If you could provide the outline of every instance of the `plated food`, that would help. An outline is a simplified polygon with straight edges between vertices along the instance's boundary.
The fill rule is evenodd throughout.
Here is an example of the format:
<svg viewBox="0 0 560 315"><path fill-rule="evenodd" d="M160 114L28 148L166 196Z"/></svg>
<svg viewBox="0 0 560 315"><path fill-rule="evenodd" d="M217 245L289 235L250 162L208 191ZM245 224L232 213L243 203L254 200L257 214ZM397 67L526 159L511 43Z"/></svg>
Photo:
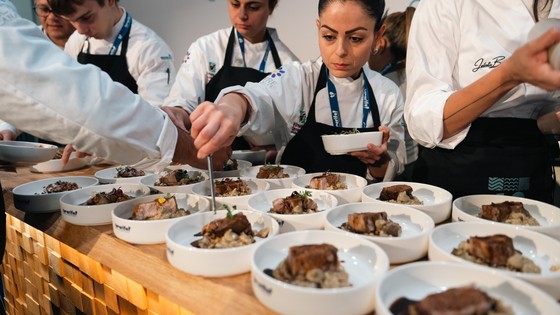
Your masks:
<svg viewBox="0 0 560 315"><path fill-rule="evenodd" d="M433 219L436 224L445 221L449 216L451 212L452 196L449 192L441 188L434 186L420 183L410 182L398 182L380 182L369 185L362 190L361 201L368 202L397 203L408 205L421 211L429 215Z"/></svg>
<svg viewBox="0 0 560 315"><path fill-rule="evenodd" d="M349 152L367 150L367 145L371 143L377 146L381 145L383 133L379 131L365 132L360 132L355 129L353 131L332 135L321 135L325 151L332 155L338 155L345 154Z"/></svg>
<svg viewBox="0 0 560 315"><path fill-rule="evenodd" d="M560 242L548 236L526 229L504 224L491 224L479 222L455 222L436 227L429 236L429 243L428 256L430 260L457 262L464 264L473 265L493 271L498 272L524 280L540 288L555 298L560 299L560 273L557 268L560 264Z"/></svg>
<svg viewBox="0 0 560 315"><path fill-rule="evenodd" d="M6 141L0 141L0 161L16 164L34 164L50 160L54 157L58 149L56 146L47 144L21 141Z"/></svg>
<svg viewBox="0 0 560 315"><path fill-rule="evenodd" d="M111 224L112 220L111 213L114 208L120 203L150 194L150 189L146 186L139 184L125 183L123 184L112 184L92 186L67 193L60 198L60 209L62 218L67 222L78 225L96 225Z"/></svg>
<svg viewBox="0 0 560 315"><path fill-rule="evenodd" d="M251 269L251 281L254 294L265 305L278 313L287 314L363 314L371 312L374 307L373 297L375 284L389 268L389 262L386 254L380 247L373 243L353 235L319 230L310 230L281 234L263 241L253 254ZM282 275L280 280L273 276L273 271L281 266L277 273L284 274L291 281L299 278L297 274L311 272L311 279L318 280L306 286L301 286L307 282L287 283ZM335 279L326 281L320 280L325 271L335 271ZM282 271L284 264L289 273ZM339 273L343 270L347 275Z"/></svg>
<svg viewBox="0 0 560 315"><path fill-rule="evenodd" d="M267 181L242 177L227 177L214 180L214 186L216 198L215 198L218 209L223 209L224 205L231 207L229 208L237 207L237 209L247 209L247 203L250 197L268 189L270 186ZM193 193L204 197L210 199L211 197L210 181L206 179L206 181L195 184L192 187Z"/></svg>
<svg viewBox="0 0 560 315"><path fill-rule="evenodd" d="M179 168L171 170L168 170L161 173L145 176L140 180L140 183L146 185L156 191L159 191L163 193L191 193L193 185L208 179L208 175L206 173L199 171L195 171Z"/></svg>
<svg viewBox="0 0 560 315"><path fill-rule="evenodd" d="M111 215L113 226L113 231L115 236L127 242L135 244L156 244L165 242L165 236L169 227L174 223L190 214L208 210L210 205L209 201L203 197L191 194L181 194L177 193L172 195L164 194L149 195L136 198L132 200L118 204L113 210Z"/></svg>
<svg viewBox="0 0 560 315"><path fill-rule="evenodd" d="M342 233L351 233L377 244L387 253L391 263L403 263L419 259L425 256L428 250L428 237L434 226L433 220L426 214L416 209L403 205L388 203L361 202L339 205L329 210L325 219L325 229Z"/></svg>
<svg viewBox="0 0 560 315"><path fill-rule="evenodd" d="M232 159L227 162L222 169L214 168L214 178L233 177L240 177L240 170L251 167L253 164L248 161L239 159L235 159L235 164ZM201 169L193 167L189 165L176 165L167 167L167 169L176 169L180 168L192 171L199 171L203 172L208 173L208 169Z"/></svg>
<svg viewBox="0 0 560 315"><path fill-rule="evenodd" d="M141 179L145 176L152 175L152 173L148 172L126 165L120 165L122 166L113 167L97 171L94 175L98 180L102 184L125 183L140 183Z"/></svg>
<svg viewBox="0 0 560 315"><path fill-rule="evenodd" d="M314 229L322 229L324 224L324 219L327 211L338 204L337 198L325 191L316 191L312 192L308 190L280 189L261 192L263 193L252 196L247 202L249 209L266 213L281 222L280 232L283 233L297 230Z"/></svg>
<svg viewBox="0 0 560 315"><path fill-rule="evenodd" d="M305 169L298 167L289 165L275 164L268 164L264 165L258 165L239 170L240 176L245 177L261 179L265 179L271 185L270 189L279 189L292 187L292 180L296 177L305 174Z"/></svg>
<svg viewBox="0 0 560 315"><path fill-rule="evenodd" d="M384 275L376 287L375 297L376 315L405 314L390 309L404 299L415 301L423 301L422 304L415 304L414 309L428 310L429 315L439 310L443 314L456 314L460 310L468 309L472 311L459 314L475 314L472 309L479 309L483 310L477 314L494 314L490 312L484 312L485 309L494 308L502 309L507 315L509 310L514 314L534 315L541 314L559 314L560 306L554 298L524 281L474 265L468 265L445 262L436 262L430 261L411 263L396 267ZM492 306L494 301L501 306Z"/></svg>
<svg viewBox="0 0 560 315"><path fill-rule="evenodd" d="M35 181L17 186L13 190L13 198L15 207L22 211L35 213L54 212L59 211L60 207L59 201L62 196L72 190L93 186L98 184L97 178L86 176L67 176L65 177L57 177L40 180Z"/></svg>
<svg viewBox="0 0 560 315"><path fill-rule="evenodd" d="M216 212L203 212L182 218L171 226L166 234L167 258L172 265L180 270L192 274L208 277L216 277L229 276L246 272L250 270L251 256L258 245L263 241L272 237L278 233L279 227L278 222L266 214L247 210L231 210L232 220L228 219L228 211L220 210ZM231 236L234 231L237 235L254 233L251 237L244 237L245 241L234 240L225 235L229 232ZM208 235L208 246L201 246L202 235Z"/></svg>
<svg viewBox="0 0 560 315"><path fill-rule="evenodd" d="M560 240L560 208L550 204L525 198L511 196L497 195L471 195L458 198L453 201L452 221L467 221L490 222L497 224L504 224L517 226L546 234Z"/></svg>
<svg viewBox="0 0 560 315"><path fill-rule="evenodd" d="M363 177L351 174L330 172L324 172L320 173L312 173L301 175L293 179L292 187L298 190L308 190L312 192L321 191L327 191L333 195L336 196L340 204L360 201L363 188L367 185L367 180Z"/></svg>

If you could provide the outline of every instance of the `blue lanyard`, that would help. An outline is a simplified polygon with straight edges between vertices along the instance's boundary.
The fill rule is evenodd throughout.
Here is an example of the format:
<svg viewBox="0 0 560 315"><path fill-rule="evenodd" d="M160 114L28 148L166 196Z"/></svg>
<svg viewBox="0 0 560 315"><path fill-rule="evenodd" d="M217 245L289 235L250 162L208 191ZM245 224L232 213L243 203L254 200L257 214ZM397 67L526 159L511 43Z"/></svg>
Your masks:
<svg viewBox="0 0 560 315"><path fill-rule="evenodd" d="M127 11L125 21L111 48L109 52L109 55L115 55L117 52L118 48L122 41L125 35L131 27L132 19L128 13Z"/></svg>
<svg viewBox="0 0 560 315"><path fill-rule="evenodd" d="M335 85L332 82L329 77L329 72L327 68L325 68L327 80L327 87L329 98L330 105L331 109L332 122L335 127L342 127L341 118ZM365 74L362 71L361 76L362 74L364 92L363 103L363 111L362 128L367 128L367 120L369 115L370 109L370 97Z"/></svg>
<svg viewBox="0 0 560 315"><path fill-rule="evenodd" d="M398 61L398 62L387 64L379 73L382 75L384 75L392 72L397 70L403 63L405 61Z"/></svg>
<svg viewBox="0 0 560 315"><path fill-rule="evenodd" d="M266 38L267 36L267 46L262 60L259 69L259 71L264 73L268 56L270 49L270 44L271 40L272 40L270 36L267 31ZM245 57L244 37L237 31L238 42L241 50L243 61L244 67L247 67Z"/></svg>

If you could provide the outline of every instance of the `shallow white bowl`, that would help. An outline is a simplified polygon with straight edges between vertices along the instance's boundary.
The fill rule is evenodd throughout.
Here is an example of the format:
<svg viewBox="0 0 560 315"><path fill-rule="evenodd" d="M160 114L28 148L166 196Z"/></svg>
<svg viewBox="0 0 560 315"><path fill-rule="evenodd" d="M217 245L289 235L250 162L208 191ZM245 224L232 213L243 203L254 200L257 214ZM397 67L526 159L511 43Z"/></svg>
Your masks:
<svg viewBox="0 0 560 315"><path fill-rule="evenodd" d="M560 240L560 208L546 203L525 198L500 195L471 195L458 198L453 201L452 217L452 221L476 221L490 223L510 225L506 223L493 222L493 221L484 219L479 216L482 210L482 205L490 205L492 202L499 203L506 201L511 201L522 202L525 209L539 222L540 226L532 226L520 225L518 226L546 234Z"/></svg>
<svg viewBox="0 0 560 315"><path fill-rule="evenodd" d="M349 152L367 150L367 145L371 143L377 146L381 145L383 133L379 131L374 131L370 132L363 132L352 134L323 135L321 136L325 150L332 155L341 155Z"/></svg>
<svg viewBox="0 0 560 315"><path fill-rule="evenodd" d="M121 203L113 209L111 216L112 216L113 231L117 237L127 242L135 244L157 244L165 242L167 231L172 224L180 220L185 217L156 220L131 220L135 205L141 203L149 202L161 197L167 196L165 194L157 194L137 198L132 200ZM198 212L203 212L208 210L210 206L209 201L203 197L191 194L173 194L176 198L178 207L190 211L191 215Z"/></svg>
<svg viewBox="0 0 560 315"><path fill-rule="evenodd" d="M309 185L311 178L325 174L323 173L312 173L301 175L293 179L292 183L292 187L298 190L308 190L312 192L321 191L325 191L335 196L338 200L338 204L351 203L360 201L363 188L366 187L367 183L366 179L360 176L355 175L351 174L332 172L333 174L337 174L341 175L341 181L347 184L347 189L341 190L320 190L305 188Z"/></svg>
<svg viewBox="0 0 560 315"><path fill-rule="evenodd" d="M237 159L238 165L238 169L236 170L225 171L221 170L214 169L214 178L232 177L236 177L240 176L240 170L246 168L251 167L252 163L248 161ZM178 165L174 166L170 166L166 168L170 169L174 169L179 167L184 169L191 170L200 171L208 173L208 169L201 169L193 167L189 165Z"/></svg>
<svg viewBox="0 0 560 315"><path fill-rule="evenodd" d="M59 211L60 207L59 201L61 197L69 192L69 191L47 194L43 192L43 188L50 184L54 183L59 180L76 183L81 189L99 184L97 178L86 176L68 176L66 177L58 177L39 180L20 185L13 189L13 199L15 207L21 211L33 213L43 213Z"/></svg>
<svg viewBox="0 0 560 315"><path fill-rule="evenodd" d="M429 215L433 219L436 224L444 221L449 217L451 212L452 196L449 192L441 188L427 184L411 182L393 182L380 182L369 185L362 190L362 201L367 202L373 202L390 203L378 200L381 191L385 187L402 184L409 185L413 190L412 194L422 201L424 205L407 205L417 209Z"/></svg>
<svg viewBox="0 0 560 315"><path fill-rule="evenodd" d="M255 236L255 243L249 245L225 249L203 249L191 246L191 243L202 238L200 236L196 236L201 230L204 225L216 219L224 218L228 211L220 210L215 213L210 211L196 214L186 217L175 223L170 227L166 235L167 253L167 258L171 265L185 272L196 275L207 277L222 277L234 275L247 272L250 270L252 254L256 248L264 239ZM274 219L267 215L260 212L245 210L234 210L233 213L242 212L246 215L254 230L259 230L267 226L270 230L267 238L271 238L278 234L279 228L278 223Z"/></svg>
<svg viewBox="0 0 560 315"><path fill-rule="evenodd" d="M284 168L283 172L290 176L285 178L279 179L263 179L270 183L270 189L274 189L291 188L292 186L293 179L304 174L305 174L305 169L296 166L284 165L278 165ZM239 170L240 176L252 178L256 178L257 175L262 165L259 165Z"/></svg>
<svg viewBox="0 0 560 315"><path fill-rule="evenodd" d="M551 297L542 291L528 283L509 276L476 266L445 262L416 262L397 267L384 275L377 285L375 295L377 315L388 315L393 314L389 311L390 305L402 296L414 300L420 300L430 294L441 292L451 288L469 286L473 285L512 308L515 314L534 315L545 315L560 314L560 305Z"/></svg>
<svg viewBox="0 0 560 315"><path fill-rule="evenodd" d="M551 266L555 266L560 267L560 241L554 239L548 236L526 229L514 226L492 224L477 222L458 222L441 225L435 228L430 235L428 255L430 260L452 261L472 265L476 265L493 271L498 272L524 280L540 288L556 299L560 299L560 271L550 271ZM465 240L472 236L489 236L495 234L503 234L512 238L515 249L521 251L523 255L529 258L541 268L541 274L533 274L509 271L494 268L473 263L451 254L452 249L457 247L461 241Z"/></svg>
<svg viewBox="0 0 560 315"><path fill-rule="evenodd" d="M250 162L254 165L258 165L266 163L265 162L266 154L266 150L260 150L256 151L250 150L233 150L231 158L233 159L242 160Z"/></svg>
<svg viewBox="0 0 560 315"><path fill-rule="evenodd" d="M48 144L20 141L0 141L0 161L11 163L32 164L47 161L53 158L58 150L57 146Z"/></svg>
<svg viewBox="0 0 560 315"><path fill-rule="evenodd" d="M275 190L269 190L253 196L248 201L248 205L249 209L269 214L272 217L279 221L280 225L280 233L291 232L291 231L313 229L323 229L325 216L328 210L336 206L338 202L337 198L325 191L313 191L311 197L317 204L319 211L315 213L305 214L278 214L269 212L272 206L272 202L278 198L285 198L291 195L294 189L279 189Z"/></svg>
<svg viewBox="0 0 560 315"><path fill-rule="evenodd" d="M159 181L160 177L166 175L166 172L161 172L163 173L149 175L141 178L140 183L149 187L154 190L158 191L162 193L182 193L187 194L192 193L192 187L198 183L187 184L189 185L165 186L156 186L155 183ZM208 176L206 172L194 171L187 171L188 175L192 177L197 175L195 174L200 174L204 180L201 181L207 180Z"/></svg>
<svg viewBox="0 0 560 315"><path fill-rule="evenodd" d="M265 305L276 312L284 314L363 314L371 312L374 308L375 284L389 268L389 261L386 254L378 245L353 235L319 230L309 230L282 234L261 243L254 253L251 268L252 287L256 297ZM281 261L286 258L290 247L307 244L321 244L328 243L338 248L338 257L345 270L349 275L349 281L353 286L342 288L310 288L293 285L275 279L264 272L265 269L275 269Z"/></svg>
<svg viewBox="0 0 560 315"><path fill-rule="evenodd" d="M67 164L63 165L61 159L54 159L36 164L30 167L30 171L38 173L42 173L63 172L75 170L87 167L91 158L89 157L77 158L73 152L68 160Z"/></svg>
<svg viewBox="0 0 560 315"><path fill-rule="evenodd" d="M113 167L97 171L94 176L99 180L100 184L126 183L140 183L141 179L145 176L153 175L149 172L144 171L145 175L143 176L131 177L117 177L117 168L125 166L119 166L117 167Z"/></svg>
<svg viewBox="0 0 560 315"><path fill-rule="evenodd" d="M238 209L248 209L248 201L252 196L256 195L261 192L268 190L270 186L268 182L264 180L261 180L244 177L230 177L234 180L240 179L246 182L251 189L252 193L248 195L241 196L223 197L215 197L216 205L217 209L223 209L224 205L227 205L229 207L234 207L234 206ZM195 184L192 188L193 193L204 197L211 201L210 181L206 179L206 181ZM226 179L226 178L215 179L215 181Z"/></svg>
<svg viewBox="0 0 560 315"><path fill-rule="evenodd" d="M365 203L352 203L335 207L328 211L325 220L325 230L329 230L357 235L377 244L386 252L392 264L408 262L422 258L426 255L428 248L428 238L429 234L434 227L434 223L431 217L416 209L407 206L395 204ZM340 228L342 224L348 222L348 214L368 212L382 212L386 212L389 219L399 224L402 229L401 236L395 237L368 236L346 231Z"/></svg>
<svg viewBox="0 0 560 315"><path fill-rule="evenodd" d="M75 191L71 191L60 198L60 205L61 215L64 220L75 225L96 225L111 224L112 220L111 213L114 208L122 202L99 205L85 205L86 201L98 193L104 192L109 193L115 188L120 189L129 196L135 198L147 195L150 193L149 187L139 184L126 183L122 184L109 184L92 186Z"/></svg>

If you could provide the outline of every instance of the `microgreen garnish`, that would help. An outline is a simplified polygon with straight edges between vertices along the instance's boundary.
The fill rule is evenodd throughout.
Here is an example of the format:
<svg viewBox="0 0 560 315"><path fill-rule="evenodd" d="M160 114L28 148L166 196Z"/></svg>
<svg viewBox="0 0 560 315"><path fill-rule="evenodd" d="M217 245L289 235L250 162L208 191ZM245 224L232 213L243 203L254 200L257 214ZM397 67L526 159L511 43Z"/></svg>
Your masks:
<svg viewBox="0 0 560 315"><path fill-rule="evenodd" d="M233 218L235 215L232 214L232 210L230 209L228 205L223 205L224 209L227 209L225 210L227 211L226 218ZM234 205L232 207L234 211L235 209L236 211L237 207L238 206Z"/></svg>
<svg viewBox="0 0 560 315"><path fill-rule="evenodd" d="M312 196L312 193L309 191L301 191L299 192L295 191L292 193L292 197L307 198L308 198Z"/></svg>

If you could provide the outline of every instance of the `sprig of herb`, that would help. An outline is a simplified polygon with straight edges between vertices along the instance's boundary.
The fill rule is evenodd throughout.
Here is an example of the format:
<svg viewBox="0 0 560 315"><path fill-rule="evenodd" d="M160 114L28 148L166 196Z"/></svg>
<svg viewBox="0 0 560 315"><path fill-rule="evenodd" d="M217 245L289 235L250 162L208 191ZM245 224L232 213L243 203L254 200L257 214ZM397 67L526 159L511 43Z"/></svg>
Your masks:
<svg viewBox="0 0 560 315"><path fill-rule="evenodd" d="M312 196L312 193L310 191L304 190L306 191L299 191L301 192L294 191L292 194L293 197L304 198L308 198Z"/></svg>
<svg viewBox="0 0 560 315"><path fill-rule="evenodd" d="M226 217L227 218L233 218L235 216L232 212L232 211L229 207L228 205L223 205L224 209L226 209L227 212ZM233 210L237 210L237 206L235 205L232 206Z"/></svg>

